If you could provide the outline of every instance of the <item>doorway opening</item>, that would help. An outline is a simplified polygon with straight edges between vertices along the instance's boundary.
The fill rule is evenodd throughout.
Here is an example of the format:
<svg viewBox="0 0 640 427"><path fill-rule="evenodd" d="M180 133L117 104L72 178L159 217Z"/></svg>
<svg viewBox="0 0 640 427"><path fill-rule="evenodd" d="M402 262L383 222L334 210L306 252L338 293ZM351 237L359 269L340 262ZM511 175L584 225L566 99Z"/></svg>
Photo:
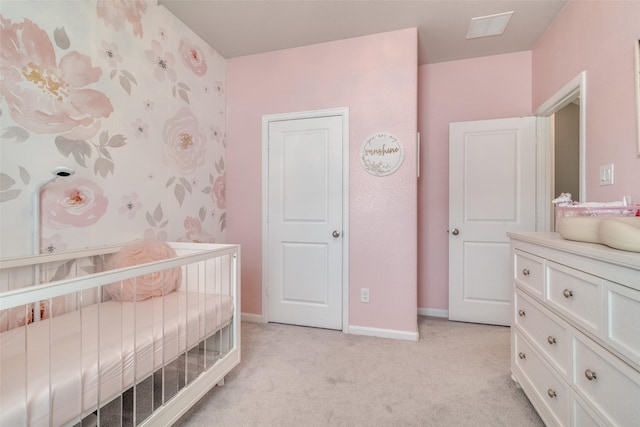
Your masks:
<svg viewBox="0 0 640 427"><path fill-rule="evenodd" d="M577 188L577 194L572 194L573 200L582 202L587 201L586 186L586 73L584 70L538 107L535 113L538 118L538 134L541 141L538 147L537 158L536 231L554 231L554 207L551 201L562 192L572 192L567 188ZM565 161L570 161L573 167L567 167L561 175L557 171ZM575 138L566 136L577 134L577 146L569 147L568 140ZM564 155L572 156L569 160L561 158ZM563 121L573 116L572 122ZM569 168L573 171L569 177Z"/></svg>

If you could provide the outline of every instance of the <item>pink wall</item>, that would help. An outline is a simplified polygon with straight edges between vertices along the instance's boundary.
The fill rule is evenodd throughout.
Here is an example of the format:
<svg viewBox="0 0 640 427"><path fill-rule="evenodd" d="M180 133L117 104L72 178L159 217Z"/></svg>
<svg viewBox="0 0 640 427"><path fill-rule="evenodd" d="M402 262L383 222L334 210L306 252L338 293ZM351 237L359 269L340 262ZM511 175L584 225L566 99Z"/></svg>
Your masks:
<svg viewBox="0 0 640 427"><path fill-rule="evenodd" d="M242 312L260 314L262 310L261 191L261 120L263 115L270 114L342 107L350 108L350 318L349 325L412 332L417 331L417 194L415 140L417 128L417 29L409 29L232 59L228 60L227 79L227 240L242 244ZM401 168L391 176L381 178L368 174L359 164L359 147L368 136L379 131L391 132L400 138L405 149L405 157ZM360 287L369 287L372 301L368 304L359 303Z"/></svg>
<svg viewBox="0 0 640 427"><path fill-rule="evenodd" d="M580 72L586 69L587 91L586 161L587 201L602 201L621 200L624 195L632 196L634 201L640 202L640 160L636 154L637 137L634 42L640 38L640 1L581 1L571 0L534 48L533 53L533 107L536 108ZM599 166L608 163L614 163L614 185L599 186Z"/></svg>
<svg viewBox="0 0 640 427"><path fill-rule="evenodd" d="M419 66L419 128L422 140L421 161L421 177L418 190L419 210L419 222L418 307L433 310L448 310L448 175L448 143L450 122L516 117L531 114L531 52L516 53Z"/></svg>

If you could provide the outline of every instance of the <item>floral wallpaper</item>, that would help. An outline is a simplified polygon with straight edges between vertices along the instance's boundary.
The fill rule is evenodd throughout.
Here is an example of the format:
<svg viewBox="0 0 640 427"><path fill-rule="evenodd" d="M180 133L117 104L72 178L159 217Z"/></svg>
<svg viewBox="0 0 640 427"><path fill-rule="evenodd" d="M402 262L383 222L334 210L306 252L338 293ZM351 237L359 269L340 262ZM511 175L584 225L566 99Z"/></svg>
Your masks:
<svg viewBox="0 0 640 427"><path fill-rule="evenodd" d="M3 0L0 16L0 257L5 258L30 254L34 223L34 202L40 185L41 251L46 253L121 243L140 238L197 242L225 242L225 60L156 1L128 0L50 1ZM74 170L72 175L52 180L52 169L61 166Z"/></svg>

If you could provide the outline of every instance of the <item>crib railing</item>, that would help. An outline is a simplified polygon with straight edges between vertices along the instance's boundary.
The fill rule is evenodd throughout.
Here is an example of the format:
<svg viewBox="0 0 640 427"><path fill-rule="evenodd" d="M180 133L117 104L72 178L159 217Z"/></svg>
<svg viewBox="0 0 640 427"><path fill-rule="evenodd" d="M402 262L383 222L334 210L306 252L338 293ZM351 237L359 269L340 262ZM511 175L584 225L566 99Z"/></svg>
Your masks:
<svg viewBox="0 0 640 427"><path fill-rule="evenodd" d="M115 270L103 271L106 259L121 248L113 247L0 261L0 315L13 315L0 331L0 425L86 425L92 423L105 426L168 425L174 421L240 361L239 282L240 247L233 245L170 243L178 257ZM180 268L181 280L178 289L161 297L138 301L114 301L106 291L108 285L130 280L133 286L149 275L156 275L162 284L169 270ZM33 311L41 309L42 319L34 322ZM44 283L34 284L33 279L38 275Z"/></svg>

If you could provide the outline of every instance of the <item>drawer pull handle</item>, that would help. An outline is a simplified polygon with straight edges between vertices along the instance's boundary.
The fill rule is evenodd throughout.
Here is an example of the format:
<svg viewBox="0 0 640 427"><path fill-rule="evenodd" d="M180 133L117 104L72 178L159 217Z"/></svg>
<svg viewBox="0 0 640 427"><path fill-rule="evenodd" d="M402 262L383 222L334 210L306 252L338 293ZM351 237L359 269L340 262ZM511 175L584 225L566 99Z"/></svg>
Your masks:
<svg viewBox="0 0 640 427"><path fill-rule="evenodd" d="M556 393L553 389L548 389L548 394L550 398L556 398L557 394Z"/></svg>
<svg viewBox="0 0 640 427"><path fill-rule="evenodd" d="M550 345L552 345L556 343L556 339L554 337L550 336L548 336L547 340Z"/></svg>
<svg viewBox="0 0 640 427"><path fill-rule="evenodd" d="M563 292L563 296L568 299L569 298L573 296L573 292L572 291L568 289L564 289Z"/></svg>
<svg viewBox="0 0 640 427"><path fill-rule="evenodd" d="M525 315L525 311L521 309L518 311L518 315L521 317L524 317Z"/></svg>
<svg viewBox="0 0 640 427"><path fill-rule="evenodd" d="M525 269L522 270L522 272L524 276L528 276L530 275L530 271L529 270L525 268Z"/></svg>
<svg viewBox="0 0 640 427"><path fill-rule="evenodd" d="M585 374L586 378L590 381L592 381L595 379L597 379L596 372L593 371L589 369L588 368L585 372Z"/></svg>
<svg viewBox="0 0 640 427"><path fill-rule="evenodd" d="M520 359L524 359L526 358L526 354L522 352L519 352L519 357Z"/></svg>

